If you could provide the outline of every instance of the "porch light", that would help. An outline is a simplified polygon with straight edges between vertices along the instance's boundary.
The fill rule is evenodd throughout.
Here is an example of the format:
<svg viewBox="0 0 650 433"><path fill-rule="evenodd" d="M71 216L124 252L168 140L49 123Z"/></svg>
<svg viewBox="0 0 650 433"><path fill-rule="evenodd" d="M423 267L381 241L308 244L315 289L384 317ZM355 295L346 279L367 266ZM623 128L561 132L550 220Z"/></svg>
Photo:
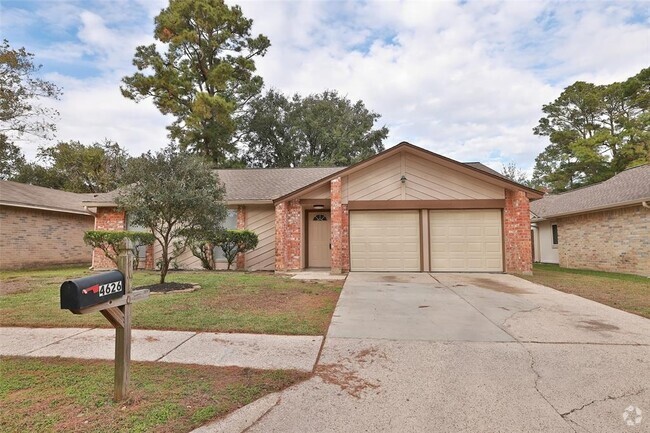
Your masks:
<svg viewBox="0 0 650 433"><path fill-rule="evenodd" d="M405 183L407 180L406 176L404 175L402 175L400 179L401 183Z"/></svg>
<svg viewBox="0 0 650 433"><path fill-rule="evenodd" d="M324 209L325 206L321 204L315 204L317 205L313 205L314 210L315 209L319 209L318 210Z"/></svg>

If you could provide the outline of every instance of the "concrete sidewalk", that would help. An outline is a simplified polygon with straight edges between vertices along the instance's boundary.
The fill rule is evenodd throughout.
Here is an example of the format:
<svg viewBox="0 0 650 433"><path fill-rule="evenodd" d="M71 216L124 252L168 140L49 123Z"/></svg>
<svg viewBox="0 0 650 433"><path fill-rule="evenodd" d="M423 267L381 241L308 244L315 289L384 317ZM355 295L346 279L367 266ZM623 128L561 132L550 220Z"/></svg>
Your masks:
<svg viewBox="0 0 650 433"><path fill-rule="evenodd" d="M173 331L141 330L132 330L132 361L152 361L220 366L234 366L261 369L290 369L304 371L312 371L324 337L318 336L294 336ZM111 329L91 328L35 328L3 327L0 331L0 355L42 357L59 357L89 359L113 359L115 330Z"/></svg>

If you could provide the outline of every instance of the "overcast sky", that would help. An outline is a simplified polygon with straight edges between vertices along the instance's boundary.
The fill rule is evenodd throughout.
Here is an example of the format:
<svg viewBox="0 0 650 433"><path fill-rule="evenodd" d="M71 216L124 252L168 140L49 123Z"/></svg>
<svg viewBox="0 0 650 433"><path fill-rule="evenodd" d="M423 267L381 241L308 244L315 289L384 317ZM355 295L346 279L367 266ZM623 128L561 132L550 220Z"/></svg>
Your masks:
<svg viewBox="0 0 650 433"><path fill-rule="evenodd" d="M386 148L404 140L460 161L480 161L500 170L501 164L513 161L526 170L531 170L536 155L549 143L546 138L534 136L532 130L541 116L542 105L553 101L565 87L580 79L601 84L623 80L650 65L650 10L648 2L442 1L395 2L283 1L239 1L245 15L254 20L253 32L268 35L272 45L265 57L256 61L267 88L273 87L287 93L308 94L334 88L353 100L363 99L366 106L382 115L380 122L391 129ZM0 31L14 48L25 46L42 66L43 76L63 88L64 96L55 106L60 112L57 140L78 140L86 144L106 138L116 141L133 155L166 146L166 126L172 120L160 114L150 101L138 104L121 96L119 88L121 78L134 72L131 62L136 46L153 42L153 20L167 0L68 1L64 0L0 0ZM37 141L19 142L29 159L36 155Z"/></svg>

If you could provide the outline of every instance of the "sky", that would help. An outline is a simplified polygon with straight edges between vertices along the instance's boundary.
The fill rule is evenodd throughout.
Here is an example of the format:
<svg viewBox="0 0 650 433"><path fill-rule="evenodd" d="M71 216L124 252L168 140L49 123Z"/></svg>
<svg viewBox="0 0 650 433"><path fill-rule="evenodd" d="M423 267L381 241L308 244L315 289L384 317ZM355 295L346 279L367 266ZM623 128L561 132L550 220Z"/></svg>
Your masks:
<svg viewBox="0 0 650 433"><path fill-rule="evenodd" d="M460 161L481 161L497 169L512 162L530 174L536 156L549 144L547 138L533 135L532 129L543 115L542 106L555 100L565 87L578 80L602 84L624 80L650 65L650 2L646 1L408 1L238 1L246 17L253 19L253 35L262 33L272 41L266 56L255 61L266 88L305 95L333 88L354 101L362 99L368 108L382 115L377 126L387 125L390 131L385 147L406 141ZM14 48L23 47L35 54L41 76L63 88L62 99L47 103L60 111L56 140L78 140L85 144L111 139L135 155L164 147L168 142L166 126L173 120L161 114L149 100L137 103L120 95L121 78L136 72L131 62L137 46L153 43L153 18L167 5L167 0L0 0L0 33ZM52 144L25 138L18 143L29 160L34 160L38 146Z"/></svg>

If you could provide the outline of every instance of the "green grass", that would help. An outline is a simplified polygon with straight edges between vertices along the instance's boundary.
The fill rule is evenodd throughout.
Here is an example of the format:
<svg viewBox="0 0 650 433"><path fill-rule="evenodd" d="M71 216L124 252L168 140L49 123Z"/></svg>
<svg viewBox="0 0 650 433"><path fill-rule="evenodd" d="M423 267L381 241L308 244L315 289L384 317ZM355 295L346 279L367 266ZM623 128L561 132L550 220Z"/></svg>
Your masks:
<svg viewBox="0 0 650 433"><path fill-rule="evenodd" d="M126 401L119 403L112 402L113 382L113 362L42 358L0 357L0 431L9 433L36 432L186 432L211 420L222 416L269 393L278 391L307 378L309 374L292 371L278 370L263 371L231 367L220 367L134 362L131 366L130 394Z"/></svg>
<svg viewBox="0 0 650 433"><path fill-rule="evenodd" d="M152 294L147 300L133 305L133 327L143 329L165 329L203 331L306 335L324 335L326 331L342 285L342 281L328 282L299 281L267 273L181 271L168 273L167 282L188 282L200 285L201 289L191 293ZM0 271L0 326L57 327L109 327L108 322L99 314L75 315L59 308L59 287L66 279L82 277L91 273L87 269L77 267L26 271ZM156 272L138 271L134 273L133 287L156 284L159 277Z"/></svg>
<svg viewBox="0 0 650 433"><path fill-rule="evenodd" d="M521 277L535 283L541 284L564 292L573 294L605 304L631 313L650 318L650 278L635 275L588 270L562 268L557 265L547 264L534 264L533 276L521 275Z"/></svg>

